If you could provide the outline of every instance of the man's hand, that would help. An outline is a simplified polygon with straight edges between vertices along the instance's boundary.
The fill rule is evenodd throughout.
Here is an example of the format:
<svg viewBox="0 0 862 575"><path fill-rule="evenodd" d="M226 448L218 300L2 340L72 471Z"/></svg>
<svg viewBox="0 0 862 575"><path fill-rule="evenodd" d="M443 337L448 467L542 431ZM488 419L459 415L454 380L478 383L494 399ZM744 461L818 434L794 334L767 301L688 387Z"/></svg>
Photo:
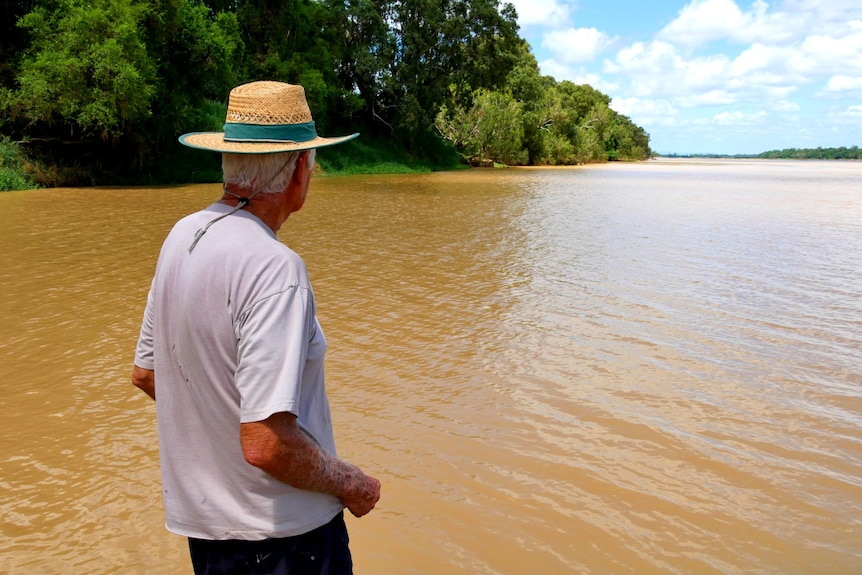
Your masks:
<svg viewBox="0 0 862 575"><path fill-rule="evenodd" d="M154 372L155 371L134 366L131 379L133 384L155 400L155 381Z"/></svg>
<svg viewBox="0 0 862 575"><path fill-rule="evenodd" d="M374 508L380 497L380 482L376 479L363 473L357 469L358 473L352 481L348 490L345 494L341 496L341 500L350 512L356 517L361 517L368 513Z"/></svg>

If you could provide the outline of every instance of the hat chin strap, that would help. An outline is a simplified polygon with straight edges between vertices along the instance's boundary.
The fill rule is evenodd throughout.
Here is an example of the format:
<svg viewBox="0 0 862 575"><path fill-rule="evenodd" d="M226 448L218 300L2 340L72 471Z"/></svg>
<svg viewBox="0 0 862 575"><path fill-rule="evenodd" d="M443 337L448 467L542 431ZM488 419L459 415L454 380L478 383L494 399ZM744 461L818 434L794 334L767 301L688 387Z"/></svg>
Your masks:
<svg viewBox="0 0 862 575"><path fill-rule="evenodd" d="M223 193L232 196L238 200L242 204L241 207L249 204L251 199L259 192L259 190L255 191L250 195L246 197L235 193L227 189L227 183L223 187Z"/></svg>
<svg viewBox="0 0 862 575"><path fill-rule="evenodd" d="M241 196L229 190L227 182L223 184L223 193L232 196L237 199L238 203L236 207L224 214L215 218L209 222L202 228L197 231L191 244L188 250L190 255L200 239L212 225L228 216L232 215L249 204L252 198L260 192L260 190L265 188L285 169L293 156L289 156L280 170L275 173L263 186L259 186L248 196Z"/></svg>
<svg viewBox="0 0 862 575"><path fill-rule="evenodd" d="M194 248L202 237L211 226L222 219L235 213L250 203L250 197L245 197L239 196L230 192L225 189L225 192L238 198L238 203L236 207L224 214L215 218L209 222L202 228L197 231L194 237L193 241L189 247L188 252L191 254Z"/></svg>

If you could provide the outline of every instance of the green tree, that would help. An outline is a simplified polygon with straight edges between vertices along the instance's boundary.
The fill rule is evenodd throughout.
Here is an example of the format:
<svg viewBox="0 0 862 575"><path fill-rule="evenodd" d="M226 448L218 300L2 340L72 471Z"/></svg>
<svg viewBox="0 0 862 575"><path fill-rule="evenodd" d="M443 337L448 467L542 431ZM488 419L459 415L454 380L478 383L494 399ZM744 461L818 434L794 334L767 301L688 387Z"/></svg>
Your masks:
<svg viewBox="0 0 862 575"><path fill-rule="evenodd" d="M148 7L142 3L119 0L95 0L88 2L73 0L61 0L54 11L39 6L21 19L19 24L30 33L31 46L22 62L18 77L19 87L16 103L21 115L29 121L46 127L61 126L68 136L96 137L115 142L135 125L149 117L151 100L154 94L155 64L149 56L139 25Z"/></svg>
<svg viewBox="0 0 862 575"><path fill-rule="evenodd" d="M325 131L334 112L344 107L340 104L345 97L337 73L337 61L341 54L341 33L335 24L339 15L337 10L331 11L328 3L308 0L246 0L238 3L236 13L248 56L243 71L243 76L250 79L270 79L303 85L318 126Z"/></svg>
<svg viewBox="0 0 862 575"><path fill-rule="evenodd" d="M26 166L27 161L20 146L3 135L0 139L0 191L20 190L31 189L37 187L30 177L27 173Z"/></svg>
<svg viewBox="0 0 862 575"><path fill-rule="evenodd" d="M508 93L479 89L476 93L472 105L468 111L457 105L451 113L444 104L437 116L436 126L441 135L462 150L471 164L478 165L486 165L495 162L513 165L526 164L528 156L522 145L523 133L522 105Z"/></svg>
<svg viewBox="0 0 862 575"><path fill-rule="evenodd" d="M16 73L17 87L0 94L0 114L8 132L17 134L29 149L49 165L76 165L75 172L82 181L117 181L164 168L163 155L177 153L176 134L203 127L218 128L224 119L212 123L212 99L221 100L236 80L237 62L243 51L235 15L211 12L207 7L192 0L59 0L38 6L20 19L19 24L31 40Z"/></svg>
<svg viewBox="0 0 862 575"><path fill-rule="evenodd" d="M28 40L26 32L17 26L18 20L37 6L36 0L0 0L0 88L13 88L15 84L15 78L20 57L27 48ZM44 0L37 3L42 5L48 4L48 0Z"/></svg>
<svg viewBox="0 0 862 575"><path fill-rule="evenodd" d="M849 148L843 146L836 148L825 148L819 147L815 149L803 149L793 148L778 150L772 150L758 154L756 157L766 159L862 159L862 150L857 146L853 146Z"/></svg>
<svg viewBox="0 0 862 575"><path fill-rule="evenodd" d="M0 0L0 129L25 151L28 167L71 165L73 171L34 169L41 183L111 182L169 178L170 169L189 178L187 164L202 165L205 160L177 144L175 136L186 131L219 129L223 121L227 93L237 83L264 78L303 84L321 132L355 129L415 159L444 156L452 151L433 130L435 126L475 161L495 160L507 163L561 164L612 159L635 159L649 153L649 137L643 130L609 108L610 98L593 88L542 76L528 44L518 36L517 16L511 4L487 0ZM844 150L822 150L822 157L847 157Z"/></svg>
<svg viewBox="0 0 862 575"><path fill-rule="evenodd" d="M395 40L387 22L388 0L328 0L329 28L338 31L333 37L332 53L334 66L338 79L339 98L336 109L338 118L349 123L357 117L369 125L382 118L381 109L384 105L381 101L382 88L391 84L391 66L396 51ZM388 111L382 110L383 116L388 116Z"/></svg>
<svg viewBox="0 0 862 575"><path fill-rule="evenodd" d="M524 137L523 142L530 164L538 164L547 163L548 145L547 141L554 118L560 114L561 103L555 91L551 89L555 83L552 78L541 75L538 63L527 42L523 41L519 49L516 63L506 78L505 87L522 106L523 129Z"/></svg>
<svg viewBox="0 0 862 575"><path fill-rule="evenodd" d="M158 0L153 2L142 25L149 53L157 65L156 76L153 85L156 94L151 103L151 112L156 121L144 123L138 128L147 130L156 150L161 150L181 132L193 130L220 130L223 123L224 114L214 120L210 117L211 102L223 102L230 89L240 81L239 73L245 52L236 15L230 12L215 12L203 5L189 0Z"/></svg>
<svg viewBox="0 0 862 575"><path fill-rule="evenodd" d="M467 105L477 88L494 89L501 85L515 61L514 54L518 45L516 14L508 3L501 10L498 0L403 0L389 3L382 16L389 24L394 48L393 59L379 77L377 100L381 105L377 115L381 121L392 127L410 143L412 135L422 130L430 118L435 118L441 104Z"/></svg>
<svg viewBox="0 0 862 575"><path fill-rule="evenodd" d="M606 140L606 149L611 160L629 161L644 160L650 157L651 151L649 145L649 136L643 129L633 123L628 117L612 111L611 125Z"/></svg>

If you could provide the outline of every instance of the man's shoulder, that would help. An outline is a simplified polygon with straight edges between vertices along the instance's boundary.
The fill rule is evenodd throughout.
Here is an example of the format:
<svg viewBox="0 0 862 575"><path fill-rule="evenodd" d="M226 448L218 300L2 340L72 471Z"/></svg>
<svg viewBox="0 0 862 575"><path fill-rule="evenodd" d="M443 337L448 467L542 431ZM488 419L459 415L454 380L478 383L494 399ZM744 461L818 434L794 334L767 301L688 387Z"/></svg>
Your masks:
<svg viewBox="0 0 862 575"><path fill-rule="evenodd" d="M272 241L262 242L254 246L255 249L249 251L244 259L248 265L258 268L267 275L276 276L287 275L303 279L307 277L307 271L303 259L287 245L274 238Z"/></svg>
<svg viewBox="0 0 862 575"><path fill-rule="evenodd" d="M275 234L253 215L241 212L217 219L227 213L216 204L183 217L175 223L162 248L160 260L187 267L194 274L216 275L237 273L263 279L267 277L288 276L298 283L307 283L307 272L302 258L288 246L280 241ZM197 236L201 236L192 253L189 249Z"/></svg>
<svg viewBox="0 0 862 575"><path fill-rule="evenodd" d="M226 266L230 268L239 268L243 276L255 278L264 283L270 280L280 284L285 280L304 285L308 283L306 266L301 256L270 232L246 228L230 241L219 248ZM238 229L249 222L237 222Z"/></svg>

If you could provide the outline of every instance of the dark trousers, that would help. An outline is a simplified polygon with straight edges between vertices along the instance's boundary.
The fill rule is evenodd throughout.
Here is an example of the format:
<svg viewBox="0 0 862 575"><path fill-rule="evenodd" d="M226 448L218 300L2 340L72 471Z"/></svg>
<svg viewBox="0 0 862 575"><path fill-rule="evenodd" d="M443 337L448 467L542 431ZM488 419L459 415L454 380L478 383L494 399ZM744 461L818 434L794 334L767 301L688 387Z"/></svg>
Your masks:
<svg viewBox="0 0 862 575"><path fill-rule="evenodd" d="M352 560L348 545L348 535L342 512L331 522L305 534L292 537L267 539L260 541L189 539L190 552L195 575L352 575Z"/></svg>

